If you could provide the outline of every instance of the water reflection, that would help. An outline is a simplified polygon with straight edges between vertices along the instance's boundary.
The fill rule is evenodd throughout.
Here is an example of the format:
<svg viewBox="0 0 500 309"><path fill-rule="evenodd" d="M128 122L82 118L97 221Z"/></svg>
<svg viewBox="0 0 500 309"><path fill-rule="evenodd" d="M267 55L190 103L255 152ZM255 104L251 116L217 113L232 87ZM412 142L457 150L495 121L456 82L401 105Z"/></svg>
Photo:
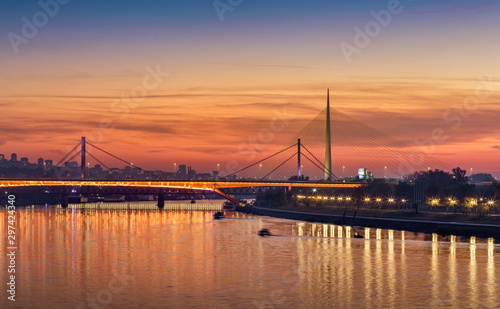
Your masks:
<svg viewBox="0 0 500 309"><path fill-rule="evenodd" d="M120 292L112 293L110 303L102 307L117 308L139 307L150 308L191 308L195 307L230 308L274 307L279 308L388 307L494 307L497 303L499 260L497 256L500 248L491 239L447 237L389 230L352 227L269 218L237 213L227 213L224 220L213 220L213 211L66 209L48 209L25 209L18 213L20 244L18 261L20 282L18 307L76 308L88 298L103 294L119 272L131 278ZM276 237L261 238L255 234L262 228L268 228ZM0 214L0 230L5 231L5 212ZM5 259L0 259L0 269L7 269ZM353 238L356 231L365 238ZM1 308L5 307L5 298L0 301Z"/></svg>

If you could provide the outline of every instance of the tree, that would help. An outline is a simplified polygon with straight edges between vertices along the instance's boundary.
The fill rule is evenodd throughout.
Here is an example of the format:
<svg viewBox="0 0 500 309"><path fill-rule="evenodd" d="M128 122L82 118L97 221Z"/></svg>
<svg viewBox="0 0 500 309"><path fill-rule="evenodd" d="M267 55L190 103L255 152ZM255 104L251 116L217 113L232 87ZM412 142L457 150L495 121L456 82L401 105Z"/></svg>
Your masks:
<svg viewBox="0 0 500 309"><path fill-rule="evenodd" d="M291 192L287 191L286 194L283 188L278 188L274 189L268 189L263 192L259 192L256 197L256 205L268 207L278 207L287 205L292 199Z"/></svg>
<svg viewBox="0 0 500 309"><path fill-rule="evenodd" d="M459 183L465 183L469 180L468 179L465 175L466 175L466 170L461 169L458 167L452 169L453 178Z"/></svg>
<svg viewBox="0 0 500 309"><path fill-rule="evenodd" d="M490 174L486 173L477 173L479 174L474 174L469 177L471 183L484 183L482 182L491 183L495 183L496 181L494 177Z"/></svg>

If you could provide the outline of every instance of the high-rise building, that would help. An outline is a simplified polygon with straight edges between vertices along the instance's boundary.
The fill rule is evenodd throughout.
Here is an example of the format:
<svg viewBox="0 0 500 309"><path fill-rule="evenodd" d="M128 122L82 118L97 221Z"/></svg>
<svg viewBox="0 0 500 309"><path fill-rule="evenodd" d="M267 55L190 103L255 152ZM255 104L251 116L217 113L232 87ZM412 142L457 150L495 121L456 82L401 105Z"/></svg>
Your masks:
<svg viewBox="0 0 500 309"><path fill-rule="evenodd" d="M38 165L39 165L43 166L44 164L44 159L42 158L38 158Z"/></svg>
<svg viewBox="0 0 500 309"><path fill-rule="evenodd" d="M16 153L12 153L11 156L11 160L12 162L16 162L17 160L17 154Z"/></svg>
<svg viewBox="0 0 500 309"><path fill-rule="evenodd" d="M189 177L190 180L195 174L196 176L196 171L191 168L191 166L188 166L188 173L187 173Z"/></svg>
<svg viewBox="0 0 500 309"><path fill-rule="evenodd" d="M53 163L53 160L45 160L45 163L46 167L52 167Z"/></svg>
<svg viewBox="0 0 500 309"><path fill-rule="evenodd" d="M29 163L29 159L26 157L22 157L20 160L21 163L25 165L27 165Z"/></svg>
<svg viewBox="0 0 500 309"><path fill-rule="evenodd" d="M179 168L178 173L183 176L186 176L187 174L187 166L182 164L183 165L179 165Z"/></svg>
<svg viewBox="0 0 500 309"><path fill-rule="evenodd" d="M4 154L0 154L0 162L5 160L5 158Z"/></svg>

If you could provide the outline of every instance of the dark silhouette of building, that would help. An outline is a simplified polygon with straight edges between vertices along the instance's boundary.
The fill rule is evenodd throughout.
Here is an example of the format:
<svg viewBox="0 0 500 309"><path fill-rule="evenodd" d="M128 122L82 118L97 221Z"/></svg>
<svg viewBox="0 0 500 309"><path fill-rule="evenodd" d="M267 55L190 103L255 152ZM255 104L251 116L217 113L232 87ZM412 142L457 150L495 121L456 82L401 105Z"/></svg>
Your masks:
<svg viewBox="0 0 500 309"><path fill-rule="evenodd" d="M70 161L72 162L65 162L65 167L72 168L78 168L78 163L74 161Z"/></svg>
<svg viewBox="0 0 500 309"><path fill-rule="evenodd" d="M12 153L11 156L11 161L13 162L17 162L17 154L16 153Z"/></svg>
<svg viewBox="0 0 500 309"><path fill-rule="evenodd" d="M38 165L43 166L44 164L44 159L42 158L38 158Z"/></svg>
<svg viewBox="0 0 500 309"><path fill-rule="evenodd" d="M188 176L187 175L187 166L185 165L179 165L178 174L182 177Z"/></svg>

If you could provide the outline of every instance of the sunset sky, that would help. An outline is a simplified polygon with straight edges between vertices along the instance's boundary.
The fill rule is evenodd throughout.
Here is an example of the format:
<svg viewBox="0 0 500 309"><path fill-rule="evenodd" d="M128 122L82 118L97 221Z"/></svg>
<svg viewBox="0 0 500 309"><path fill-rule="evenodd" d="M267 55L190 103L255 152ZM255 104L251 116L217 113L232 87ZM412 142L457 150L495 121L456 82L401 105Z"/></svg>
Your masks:
<svg viewBox="0 0 500 309"><path fill-rule="evenodd" d="M422 140L434 141L432 155L441 161L476 172L490 172L500 178L500 39L500 1L463 0L347 1L265 1L261 0L181 1L63 1L47 0L46 13L37 1L10 1L3 1L1 11L0 78L0 152L9 157L12 151L35 162L38 157L57 161L84 136L91 142L144 168L172 171L174 163L191 165L198 171L213 171L219 163L225 171L229 162L250 163L248 148L259 146L255 160L286 147L296 134L324 109L326 89L330 87L332 107L398 140L417 148ZM123 167L122 163L102 158L112 166ZM337 173L344 163L335 163L335 145L333 159ZM363 166L347 166L350 172ZM377 171L379 165L366 167Z"/></svg>

